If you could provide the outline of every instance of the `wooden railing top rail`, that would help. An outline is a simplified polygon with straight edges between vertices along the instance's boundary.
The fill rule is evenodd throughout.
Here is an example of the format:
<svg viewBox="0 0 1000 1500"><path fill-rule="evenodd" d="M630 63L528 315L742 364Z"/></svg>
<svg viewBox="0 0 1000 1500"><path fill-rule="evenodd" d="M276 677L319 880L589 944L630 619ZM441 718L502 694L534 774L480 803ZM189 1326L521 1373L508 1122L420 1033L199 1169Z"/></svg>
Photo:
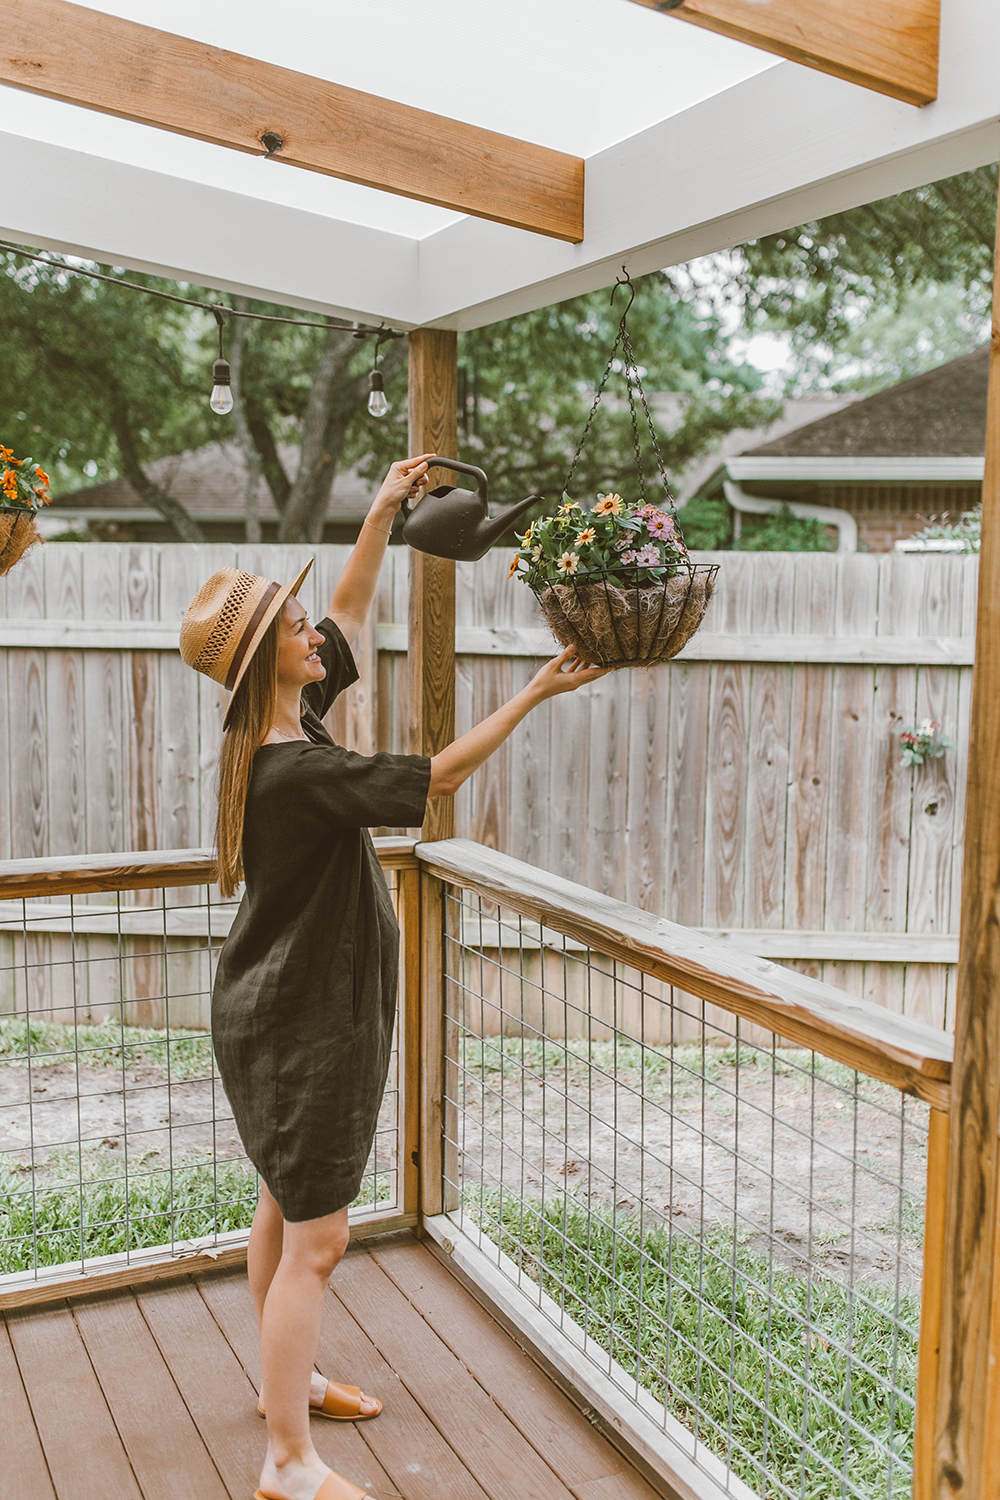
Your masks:
<svg viewBox="0 0 1000 1500"><path fill-rule="evenodd" d="M8 861L0 861L0 900L127 890L168 888L214 883L216 870L212 848L138 851L109 854L66 856ZM383 869L417 868L413 839L384 837L374 841Z"/></svg>
<svg viewBox="0 0 1000 1500"><path fill-rule="evenodd" d="M471 890L506 909L520 913L589 947L768 1029L795 1044L802 1045L921 1098L941 1109L949 1108L953 1040L947 1033L901 1016L764 959L735 951L728 945L467 840L453 839L416 845L415 852L423 869L443 880Z"/></svg>

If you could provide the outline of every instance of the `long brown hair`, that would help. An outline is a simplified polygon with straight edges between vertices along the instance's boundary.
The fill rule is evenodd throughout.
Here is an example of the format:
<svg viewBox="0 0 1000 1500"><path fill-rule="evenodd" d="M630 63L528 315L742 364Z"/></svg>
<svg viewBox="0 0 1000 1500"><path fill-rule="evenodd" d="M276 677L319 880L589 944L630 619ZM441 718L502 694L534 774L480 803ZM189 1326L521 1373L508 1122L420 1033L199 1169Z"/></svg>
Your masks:
<svg viewBox="0 0 1000 1500"><path fill-rule="evenodd" d="M271 726L276 709L278 644L283 611L279 611L264 634L229 705L224 722L224 733L220 755L216 839L218 883L224 897L232 896L243 877L242 842L246 798L254 755Z"/></svg>

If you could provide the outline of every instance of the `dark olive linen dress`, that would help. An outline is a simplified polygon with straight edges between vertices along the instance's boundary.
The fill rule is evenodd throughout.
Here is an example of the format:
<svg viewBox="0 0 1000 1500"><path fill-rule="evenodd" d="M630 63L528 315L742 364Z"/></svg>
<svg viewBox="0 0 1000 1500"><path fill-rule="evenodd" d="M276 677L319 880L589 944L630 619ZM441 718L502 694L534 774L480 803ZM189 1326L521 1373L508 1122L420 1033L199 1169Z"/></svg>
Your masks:
<svg viewBox="0 0 1000 1500"><path fill-rule="evenodd" d="M213 1039L219 1070L245 1150L290 1223L334 1213L355 1200L372 1143L387 1075L396 1001L399 933L389 893L368 828L381 825L416 826L423 820L430 775L429 758L381 753L367 758L336 745L320 721L336 696L359 677L350 648L336 625L327 619L316 627L326 638L319 651L327 677L303 690L303 729L311 741L262 746L255 756L247 796L243 840L246 889L230 934L222 947L212 1001Z"/></svg>

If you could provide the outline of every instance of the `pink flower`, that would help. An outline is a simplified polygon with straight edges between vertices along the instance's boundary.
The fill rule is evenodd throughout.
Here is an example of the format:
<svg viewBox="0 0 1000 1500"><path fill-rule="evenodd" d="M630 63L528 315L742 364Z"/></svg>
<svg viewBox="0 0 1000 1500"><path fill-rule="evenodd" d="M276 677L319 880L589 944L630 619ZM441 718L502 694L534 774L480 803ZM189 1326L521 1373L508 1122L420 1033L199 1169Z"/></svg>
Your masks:
<svg viewBox="0 0 1000 1500"><path fill-rule="evenodd" d="M671 517L661 512L656 512L647 519L647 527L650 535L656 538L666 538L671 536L674 529L674 524Z"/></svg>
<svg viewBox="0 0 1000 1500"><path fill-rule="evenodd" d="M644 567L657 567L661 561L659 549L651 544L634 553L634 561L637 566Z"/></svg>
<svg viewBox="0 0 1000 1500"><path fill-rule="evenodd" d="M633 563L637 557L637 553L634 549L623 552L621 557L621 561L626 564Z"/></svg>

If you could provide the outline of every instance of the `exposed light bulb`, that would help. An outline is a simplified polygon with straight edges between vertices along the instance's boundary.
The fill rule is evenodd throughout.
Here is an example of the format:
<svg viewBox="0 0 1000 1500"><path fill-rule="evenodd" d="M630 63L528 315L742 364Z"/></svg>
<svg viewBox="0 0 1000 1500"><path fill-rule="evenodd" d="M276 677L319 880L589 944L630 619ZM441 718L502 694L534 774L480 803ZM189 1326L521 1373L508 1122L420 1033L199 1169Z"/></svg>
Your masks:
<svg viewBox="0 0 1000 1500"><path fill-rule="evenodd" d="M229 362L222 358L218 358L214 363L213 370L213 385L210 397L210 407L217 415L225 415L233 411L234 401L231 388L231 372Z"/></svg>
<svg viewBox="0 0 1000 1500"><path fill-rule="evenodd" d="M390 407L384 392L384 382L382 374L377 370L372 370L369 376L369 385L370 393L367 405L368 413L375 418L383 418L388 414Z"/></svg>

